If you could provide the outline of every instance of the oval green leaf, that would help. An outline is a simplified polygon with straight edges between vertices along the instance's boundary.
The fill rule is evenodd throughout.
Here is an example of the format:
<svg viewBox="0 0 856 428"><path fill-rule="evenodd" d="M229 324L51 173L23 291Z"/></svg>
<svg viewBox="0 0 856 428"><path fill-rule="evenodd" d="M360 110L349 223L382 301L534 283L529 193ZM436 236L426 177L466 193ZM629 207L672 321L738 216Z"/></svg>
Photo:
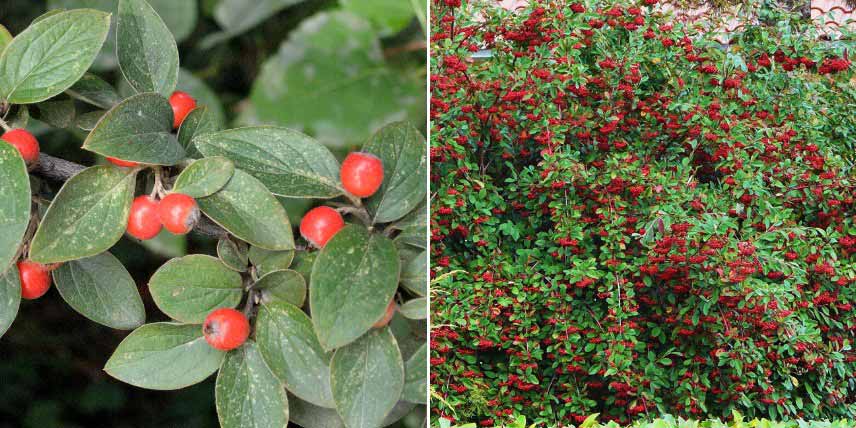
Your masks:
<svg viewBox="0 0 856 428"><path fill-rule="evenodd" d="M257 281L254 287L262 291L262 301L266 303L279 301L289 303L301 308L305 302L306 292L306 284L304 278L297 272L293 270L279 270L268 273Z"/></svg>
<svg viewBox="0 0 856 428"><path fill-rule="evenodd" d="M18 151L11 145L0 141L0 274L6 271L17 254L30 220L31 198L30 182L26 166Z"/></svg>
<svg viewBox="0 0 856 428"><path fill-rule="evenodd" d="M294 250L294 241L290 223L287 214L282 206L262 183L250 175L236 168L230 181L224 188L210 196L196 200L202 211L213 221L240 239L253 245L272 250Z"/></svg>
<svg viewBox="0 0 856 428"><path fill-rule="evenodd" d="M12 41L13 37L6 27L0 24L0 55L3 51Z"/></svg>
<svg viewBox="0 0 856 428"><path fill-rule="evenodd" d="M185 194L194 198L200 198L209 196L223 188L229 181L234 173L235 169L233 162L224 157L208 157L193 162L181 172L174 184L173 191Z"/></svg>
<svg viewBox="0 0 856 428"><path fill-rule="evenodd" d="M17 315L21 298L21 291L18 270L13 268L7 270L5 274L0 274L0 337L2 337L14 321Z"/></svg>
<svg viewBox="0 0 856 428"><path fill-rule="evenodd" d="M154 93L144 93L130 97L118 104L102 117L84 142L83 148L105 156L147 164L164 165L173 165L184 159L185 151L172 133L173 112L169 102L163 97Z"/></svg>
<svg viewBox="0 0 856 428"><path fill-rule="evenodd" d="M158 308L173 319L188 323L202 323L207 315L212 311L219 308L233 308L240 302L243 292L241 275L221 263L219 259L205 255L190 255L170 260L155 272L149 282L149 289L153 299Z"/></svg>
<svg viewBox="0 0 856 428"><path fill-rule="evenodd" d="M53 272L53 279L58 291L64 300L76 311L95 322L115 329L126 330L135 329L145 323L145 308L135 282L120 261L107 251L96 256L65 263Z"/></svg>
<svg viewBox="0 0 856 428"><path fill-rule="evenodd" d="M68 89L87 71L97 55L108 34L110 23L110 15L100 11L85 9L79 9L54 14L32 25L13 39L0 56L0 98L14 104L28 104L46 100Z"/></svg>
<svg viewBox="0 0 856 428"><path fill-rule="evenodd" d="M299 398L292 394L288 394L289 404L289 415L291 421L301 427L324 428L345 428L345 426L335 409L331 408L320 407Z"/></svg>
<svg viewBox="0 0 856 428"><path fill-rule="evenodd" d="M387 223L403 217L417 206L425 199L426 193L427 155L425 139L415 127L406 122L398 122L383 127L364 145L362 150L376 155L382 160L384 169L384 179L381 187L366 203L366 207L372 216L374 223Z"/></svg>
<svg viewBox="0 0 856 428"><path fill-rule="evenodd" d="M388 328L371 330L358 340L336 351L331 362L331 386L336 408L348 428L374 428L382 426L384 420L399 400L404 386L404 367L401 354L394 337Z"/></svg>
<svg viewBox="0 0 856 428"><path fill-rule="evenodd" d="M314 326L320 342L326 351L338 348L356 340L383 316L397 288L400 266L400 262L393 244L386 236L372 234L362 226L348 225L332 237L319 254L313 266L310 284L310 305Z"/></svg>
<svg viewBox="0 0 856 428"><path fill-rule="evenodd" d="M288 401L286 393L281 383L274 375L263 360L256 344L249 340L240 348L228 353L218 374L215 389L215 399L217 412L221 428L285 428L288 423Z"/></svg>
<svg viewBox="0 0 856 428"><path fill-rule="evenodd" d="M406 318L416 320L427 319L427 299L423 297L419 298L410 300L405 303L399 308L399 312Z"/></svg>
<svg viewBox="0 0 856 428"><path fill-rule="evenodd" d="M201 326L197 325L170 323L154 323L145 325L135 330L122 341L107 362L104 369L109 375L123 382L142 388L157 390L173 390L183 388L203 381L219 368L226 354L211 347L204 339Z"/></svg>
<svg viewBox="0 0 856 428"><path fill-rule="evenodd" d="M199 106L191 111L182 122L178 131L177 138L180 144L186 151L189 157L202 157L192 143L192 139L197 135L219 131L218 123L213 111L206 106Z"/></svg>
<svg viewBox="0 0 856 428"><path fill-rule="evenodd" d="M329 363L330 355L325 353L318 342L308 316L297 307L288 303L276 302L261 305L256 323L256 338L263 357L272 371L285 385L290 392L302 399L319 406L330 408L334 406L330 384Z"/></svg>
<svg viewBox="0 0 856 428"><path fill-rule="evenodd" d="M406 244L418 248L427 249L428 236L427 215L425 200L423 200L417 207L412 210L404 217L392 226L401 232L393 239L397 245Z"/></svg>
<svg viewBox="0 0 856 428"><path fill-rule="evenodd" d="M138 93L156 92L168 98L175 89L178 81L179 55L175 39L167 26L155 10L144 0L119 0L118 10L116 47L120 70L127 81Z"/></svg>
<svg viewBox="0 0 856 428"><path fill-rule="evenodd" d="M222 239L218 241L217 248L218 257L225 266L238 272L246 272L247 270L248 260L246 244L241 241L240 245L229 239Z"/></svg>
<svg viewBox="0 0 856 428"><path fill-rule="evenodd" d="M421 347L414 353L406 363L405 368L405 384L401 399L415 403L427 404L427 343L423 343Z"/></svg>
<svg viewBox="0 0 856 428"><path fill-rule="evenodd" d="M272 193L283 196L305 198L330 198L338 196L343 193L338 180L339 164L330 151L317 141L299 132L284 128L266 126L241 128L199 135L193 141L197 149L206 156L225 156L233 160L237 167L251 174L267 186Z"/></svg>
<svg viewBox="0 0 856 428"><path fill-rule="evenodd" d="M76 99L100 108L108 110L120 102L121 99L114 88L108 83L99 77L95 75L87 73L70 88L65 93Z"/></svg>
<svg viewBox="0 0 856 428"><path fill-rule="evenodd" d="M109 249L121 238L125 230L135 187L136 170L106 166L95 166L82 171L70 179L64 184L48 209L31 243L30 256L32 260L43 264L63 262L97 255Z"/></svg>

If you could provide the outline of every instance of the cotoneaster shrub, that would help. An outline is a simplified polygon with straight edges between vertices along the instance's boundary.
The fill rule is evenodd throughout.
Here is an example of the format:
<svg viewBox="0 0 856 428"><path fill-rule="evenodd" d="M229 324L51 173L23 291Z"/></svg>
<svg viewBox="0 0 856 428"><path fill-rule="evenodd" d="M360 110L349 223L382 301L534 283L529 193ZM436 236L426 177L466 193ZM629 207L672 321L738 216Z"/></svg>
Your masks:
<svg viewBox="0 0 856 428"><path fill-rule="evenodd" d="M665 412L688 417L727 417L732 410L772 419L853 417L856 413L856 222L856 155L852 32L825 38L809 23L758 2L751 13L776 26L747 25L731 35L724 46L701 24L684 25L656 11L657 1L536 1L513 13L481 2L434 0L432 18L431 137L433 322L431 356L434 416L489 425L506 423L513 414L550 426L582 422L591 412L620 423ZM493 51L488 61L471 62L470 55L483 47Z"/></svg>

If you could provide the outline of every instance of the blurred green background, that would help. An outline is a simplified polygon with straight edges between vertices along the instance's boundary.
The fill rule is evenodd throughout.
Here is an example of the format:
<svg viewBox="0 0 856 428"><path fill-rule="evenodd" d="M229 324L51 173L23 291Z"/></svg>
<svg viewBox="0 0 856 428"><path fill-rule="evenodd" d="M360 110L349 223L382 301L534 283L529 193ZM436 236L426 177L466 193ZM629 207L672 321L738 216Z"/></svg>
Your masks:
<svg viewBox="0 0 856 428"><path fill-rule="evenodd" d="M178 88L188 92L219 115L224 129L250 124L274 124L295 128L316 137L340 155L362 144L378 127L396 120L409 120L424 132L426 119L424 0L149 0L178 40L182 69ZM95 324L72 311L53 289L40 300L23 302L16 321L0 341L0 428L145 428L149 427L170 428L218 427L214 404L214 378L180 391L147 391L117 382L100 369L126 333ZM135 277L146 304L148 323L167 319L152 304L145 282L166 259L188 253L214 253L215 242L193 235L188 240L165 234L142 245L123 238L112 251ZM79 127L86 124L85 111L77 110L55 127L39 122L40 111L31 111L27 127L38 136L43 152L88 165L103 161L79 149L87 132ZM51 9L93 8L115 12L117 0L0 0L0 22L14 35L24 30L33 19ZM91 71L115 85L126 96L129 90L117 68L114 38L111 34ZM295 223L309 207L301 201L281 199ZM403 420L402 426L419 426L425 415L418 410ZM47 193L55 191L60 183L45 183Z"/></svg>

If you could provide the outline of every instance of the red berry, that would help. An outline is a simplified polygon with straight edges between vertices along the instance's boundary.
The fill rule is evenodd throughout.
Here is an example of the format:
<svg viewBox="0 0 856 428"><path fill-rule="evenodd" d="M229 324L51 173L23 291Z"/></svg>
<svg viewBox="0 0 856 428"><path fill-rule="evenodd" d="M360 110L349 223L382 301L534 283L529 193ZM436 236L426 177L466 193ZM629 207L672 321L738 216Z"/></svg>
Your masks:
<svg viewBox="0 0 856 428"><path fill-rule="evenodd" d="M185 118L196 106L196 100L187 93L182 91L174 91L170 97L169 102L172 108L174 115L174 129L178 129Z"/></svg>
<svg viewBox="0 0 856 428"><path fill-rule="evenodd" d="M384 327L389 324L395 313L397 309L397 305L394 299L390 301L390 302L383 317L375 323L371 326L375 328L380 328Z"/></svg>
<svg viewBox="0 0 856 428"><path fill-rule="evenodd" d="M352 152L346 157L341 166L340 177L345 190L354 195L362 198L370 196L376 192L380 187L384 178L384 172L382 162L378 157L367 153L357 152Z"/></svg>
<svg viewBox="0 0 856 428"><path fill-rule="evenodd" d="M142 240L146 240L154 238L162 229L162 224L159 218L158 211L159 203L146 194L135 198L131 206L127 227L127 233L136 238Z"/></svg>
<svg viewBox="0 0 856 428"><path fill-rule="evenodd" d="M131 161L126 161L119 159L111 157L107 157L107 160L111 163L117 166L124 167L135 167L139 165L139 163Z"/></svg>
<svg viewBox="0 0 856 428"><path fill-rule="evenodd" d="M199 219L199 210L196 201L191 197L184 194L176 193L172 193L163 198L159 203L157 211L160 221L166 229L174 234L180 235L187 234L195 226Z"/></svg>
<svg viewBox="0 0 856 428"><path fill-rule="evenodd" d="M203 325L203 333L208 344L217 350L228 351L237 348L243 344L249 336L250 326L246 316L242 313L234 309L228 308L222 308L212 311L206 318Z"/></svg>
<svg viewBox="0 0 856 428"><path fill-rule="evenodd" d="M332 236L344 227L344 221L339 212L334 209L327 206L319 206L306 213L302 219L300 225L300 232L303 237L313 245L319 248L323 248Z"/></svg>
<svg viewBox="0 0 856 428"><path fill-rule="evenodd" d="M16 264L19 271L21 287L21 292L22 298L29 300L36 299L44 295L48 290L51 283L51 279L49 271L45 266L31 261L21 261Z"/></svg>
<svg viewBox="0 0 856 428"><path fill-rule="evenodd" d="M4 133L0 139L2 139L9 143L18 150L24 160L28 164L34 163L38 160L40 150L38 141L32 134L24 129L13 129Z"/></svg>

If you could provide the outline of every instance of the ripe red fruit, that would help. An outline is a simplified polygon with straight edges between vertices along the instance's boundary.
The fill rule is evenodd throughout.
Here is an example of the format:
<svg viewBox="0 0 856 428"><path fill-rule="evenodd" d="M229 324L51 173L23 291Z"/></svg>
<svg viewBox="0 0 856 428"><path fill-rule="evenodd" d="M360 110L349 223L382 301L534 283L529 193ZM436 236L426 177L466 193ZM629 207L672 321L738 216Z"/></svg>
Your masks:
<svg viewBox="0 0 856 428"><path fill-rule="evenodd" d="M357 152L351 152L345 159L342 164L340 172L340 176L343 186L349 193L362 198L370 196L376 192L380 187L384 178L384 172L382 162L378 157L367 153Z"/></svg>
<svg viewBox="0 0 856 428"><path fill-rule="evenodd" d="M196 106L196 100L187 93L182 91L174 91L170 97L169 102L172 108L174 115L174 129L178 129L185 118Z"/></svg>
<svg viewBox="0 0 856 428"><path fill-rule="evenodd" d="M228 351L236 348L240 346L245 342L249 335L250 327L248 320L244 314L234 309L228 308L222 308L212 311L206 318L203 325L203 333L206 340L213 348L224 351Z"/></svg>
<svg viewBox="0 0 856 428"><path fill-rule="evenodd" d="M187 195L178 193L172 193L163 198L159 203L157 210L160 221L165 228L174 234L180 235L187 234L195 226L199 219L199 210L196 201L191 197Z"/></svg>
<svg viewBox="0 0 856 428"><path fill-rule="evenodd" d="M38 160L40 150L38 141L32 134L24 129L11 129L4 133L0 138L9 143L18 150L25 162L25 163L30 164L34 163Z"/></svg>
<svg viewBox="0 0 856 428"><path fill-rule="evenodd" d="M48 290L51 283L51 279L49 271L45 266L31 261L24 260L17 263L20 277L21 291L22 298L29 300L36 299L44 295Z"/></svg>
<svg viewBox="0 0 856 428"><path fill-rule="evenodd" d="M394 299L390 301L390 302L383 317L375 323L374 323L372 327L377 328L381 328L389 324L395 313L397 309L397 305Z"/></svg>
<svg viewBox="0 0 856 428"><path fill-rule="evenodd" d="M130 213L126 230L129 235L141 240L146 240L154 238L162 229L162 224L159 218L158 211L159 203L146 194L135 198L131 206Z"/></svg>
<svg viewBox="0 0 856 428"><path fill-rule="evenodd" d="M302 219L300 225L300 232L303 237L313 245L319 248L323 248L326 244L338 231L344 227L344 221L339 212L334 209L327 206L319 206L306 213Z"/></svg>
<svg viewBox="0 0 856 428"><path fill-rule="evenodd" d="M107 160L111 163L117 166L124 167L135 167L139 165L139 163L131 161L126 161L119 159L111 157L107 157Z"/></svg>

